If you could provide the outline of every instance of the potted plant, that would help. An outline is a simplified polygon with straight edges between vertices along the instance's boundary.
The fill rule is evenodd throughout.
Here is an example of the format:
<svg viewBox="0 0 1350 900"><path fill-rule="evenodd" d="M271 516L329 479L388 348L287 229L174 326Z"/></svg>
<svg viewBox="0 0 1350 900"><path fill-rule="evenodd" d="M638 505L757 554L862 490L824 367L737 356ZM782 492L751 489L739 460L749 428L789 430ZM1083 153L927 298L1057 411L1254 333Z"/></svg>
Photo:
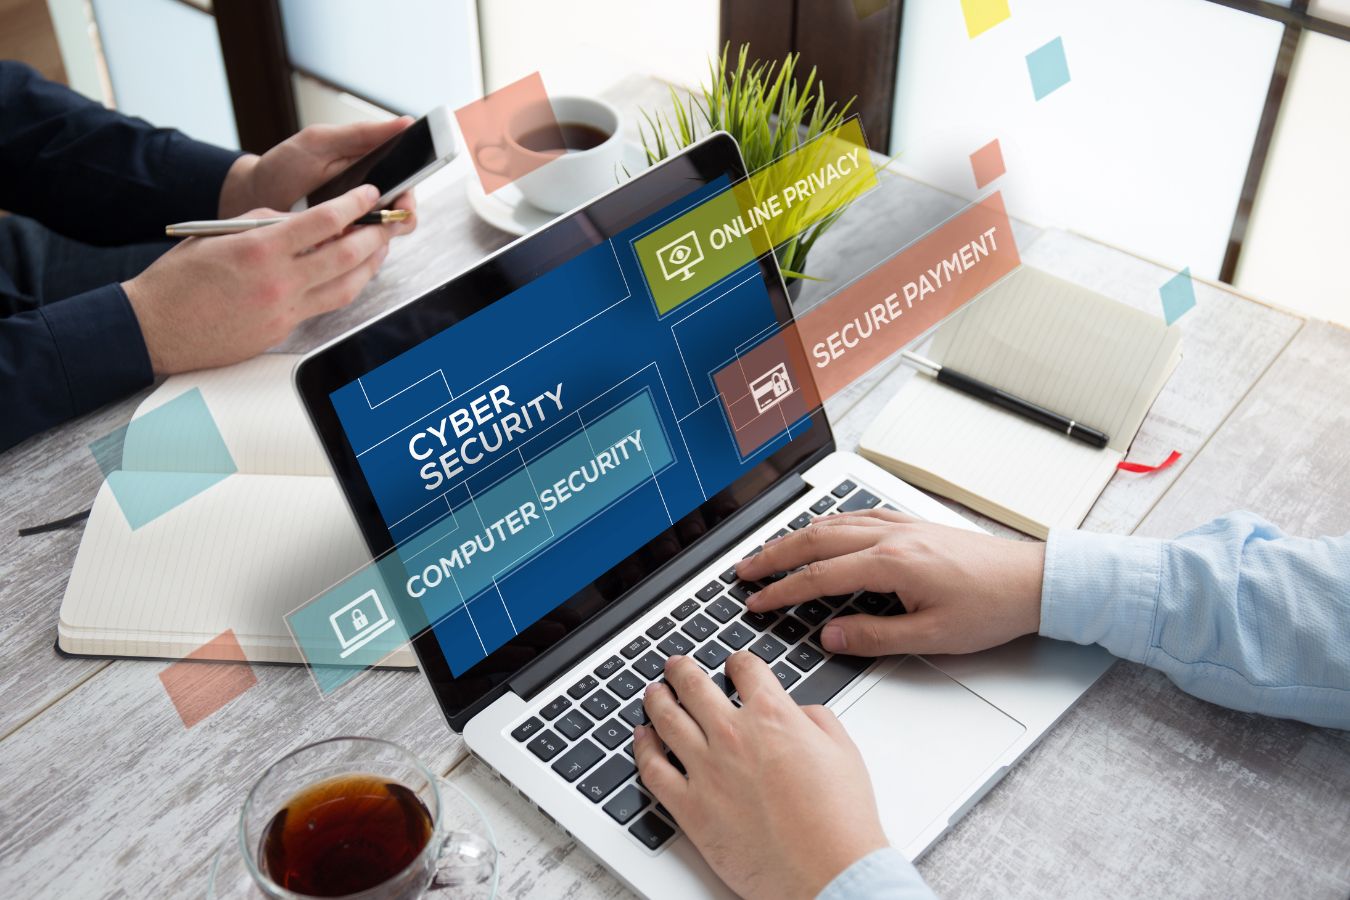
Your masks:
<svg viewBox="0 0 1350 900"><path fill-rule="evenodd" d="M827 100L814 66L800 85L797 79L798 54L789 54L781 61L749 60L749 44L741 45L733 68L728 65L729 44L709 66L710 82L683 100L674 87L670 90L673 108L665 113L642 111L640 135L649 164L662 160L713 131L726 131L738 141L748 170L752 173L810 140L843 124L856 97L840 105ZM806 273L807 257L816 240L830 228L847 206L842 206L776 249L779 266L794 297L799 292L801 278L810 278Z"/></svg>

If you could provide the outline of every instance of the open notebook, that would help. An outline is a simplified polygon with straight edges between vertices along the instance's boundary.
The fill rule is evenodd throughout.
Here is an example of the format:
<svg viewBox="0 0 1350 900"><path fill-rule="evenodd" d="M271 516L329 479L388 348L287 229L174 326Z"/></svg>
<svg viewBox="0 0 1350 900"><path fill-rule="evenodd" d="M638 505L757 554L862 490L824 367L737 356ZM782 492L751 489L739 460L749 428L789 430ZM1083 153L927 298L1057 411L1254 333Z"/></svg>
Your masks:
<svg viewBox="0 0 1350 900"><path fill-rule="evenodd" d="M290 380L297 356L269 354L236 366L170 378L140 405L133 420L197 387L238 470L134 530L107 481L101 486L88 521L58 617L58 645L64 652L89 655L181 658L231 628L250 662L302 662L282 617L370 561L370 556L301 409ZM171 464L177 451L170 433L150 452L129 440L118 477L154 489L156 480L192 477ZM385 664L412 665L411 653L405 647Z"/></svg>
<svg viewBox="0 0 1350 900"><path fill-rule="evenodd" d="M1099 450L916 373L861 438L859 452L915 485L953 499L1024 532L1044 538L1052 527L1077 528L1125 455L1150 406L1180 359L1180 327L1165 325L1161 319L1025 265L994 286L938 329L928 356L938 362L1107 433L1111 442Z"/></svg>

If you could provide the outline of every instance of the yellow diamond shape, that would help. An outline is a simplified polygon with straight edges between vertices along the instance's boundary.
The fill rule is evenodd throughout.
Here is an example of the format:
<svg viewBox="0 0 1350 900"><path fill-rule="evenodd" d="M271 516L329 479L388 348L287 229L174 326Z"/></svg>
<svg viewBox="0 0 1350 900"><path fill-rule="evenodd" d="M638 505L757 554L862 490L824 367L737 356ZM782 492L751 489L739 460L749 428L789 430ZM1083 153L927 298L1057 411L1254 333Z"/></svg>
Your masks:
<svg viewBox="0 0 1350 900"><path fill-rule="evenodd" d="M969 37L973 38L993 27L1011 16L1007 0L960 0L965 19Z"/></svg>

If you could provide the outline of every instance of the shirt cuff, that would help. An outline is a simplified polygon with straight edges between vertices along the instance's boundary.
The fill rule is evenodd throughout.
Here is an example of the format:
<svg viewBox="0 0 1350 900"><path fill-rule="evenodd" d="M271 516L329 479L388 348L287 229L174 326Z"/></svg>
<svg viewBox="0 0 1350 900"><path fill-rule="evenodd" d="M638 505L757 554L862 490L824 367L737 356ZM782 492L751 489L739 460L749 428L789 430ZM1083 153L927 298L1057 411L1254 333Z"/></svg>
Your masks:
<svg viewBox="0 0 1350 900"><path fill-rule="evenodd" d="M935 900L935 896L912 864L894 848L887 847L873 852L855 862L832 880L818 895L817 900Z"/></svg>
<svg viewBox="0 0 1350 900"><path fill-rule="evenodd" d="M1119 657L1142 663L1151 644L1161 579L1164 544L1161 540L1054 529L1048 538L1042 587L1040 633L1048 637L1083 644L1098 643Z"/></svg>
<svg viewBox="0 0 1350 900"><path fill-rule="evenodd" d="M156 186L163 194L169 206L179 210L168 217L173 220L218 217L221 191L229 169L243 153L194 140L178 132L165 130L162 148L162 163L156 174Z"/></svg>
<svg viewBox="0 0 1350 900"><path fill-rule="evenodd" d="M147 348L135 314L121 285L114 283L40 308L39 309L50 331L62 365L70 398L72 416L83 414L153 383L153 373Z"/></svg>

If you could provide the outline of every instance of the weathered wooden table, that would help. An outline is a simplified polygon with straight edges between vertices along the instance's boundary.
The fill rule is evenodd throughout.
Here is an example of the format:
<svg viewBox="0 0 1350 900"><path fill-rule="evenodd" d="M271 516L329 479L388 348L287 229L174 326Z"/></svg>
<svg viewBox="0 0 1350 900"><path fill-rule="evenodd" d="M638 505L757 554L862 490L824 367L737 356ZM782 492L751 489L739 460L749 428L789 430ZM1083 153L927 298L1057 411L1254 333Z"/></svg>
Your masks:
<svg viewBox="0 0 1350 900"><path fill-rule="evenodd" d="M164 662L64 659L53 650L57 611L80 538L80 528L18 539L17 528L86 508L101 481L87 444L128 420L142 394L28 441L0 456L0 896L173 896L203 893L211 854L233 828L243 793L265 764L298 745L342 733L380 736L406 745L480 801L497 830L503 897L619 896L627 890L547 820L475 762L445 726L421 677L411 672L374 672L325 702L300 668L257 665L258 686L188 731L157 680ZM953 897L1070 896L1346 897L1350 892L1350 734L1232 712L1190 698L1151 670L1120 662L1016 769L918 864L939 894ZM1184 318L1184 357L1135 441L1131 457L1154 462L1176 447L1186 455L1172 469L1149 476L1116 475L1083 526L1089 530L1169 536L1231 509L1250 508L1302 536L1350 532L1350 332L1283 312L1216 286L1197 283L1198 306ZM309 323L281 349L302 351L451 276L507 241L469 212L459 183L425 199L420 230L397 244L379 278L352 307ZM826 284L810 283L800 303L807 306L963 207L960 199L889 173L816 247L811 262ZM1024 261L1143 308L1155 309L1167 269L1072 234L1018 226ZM909 372L890 363L829 402L839 446L851 446ZM615 93L626 108L661 97L659 87L634 82ZM962 510L996 532L1007 530Z"/></svg>

